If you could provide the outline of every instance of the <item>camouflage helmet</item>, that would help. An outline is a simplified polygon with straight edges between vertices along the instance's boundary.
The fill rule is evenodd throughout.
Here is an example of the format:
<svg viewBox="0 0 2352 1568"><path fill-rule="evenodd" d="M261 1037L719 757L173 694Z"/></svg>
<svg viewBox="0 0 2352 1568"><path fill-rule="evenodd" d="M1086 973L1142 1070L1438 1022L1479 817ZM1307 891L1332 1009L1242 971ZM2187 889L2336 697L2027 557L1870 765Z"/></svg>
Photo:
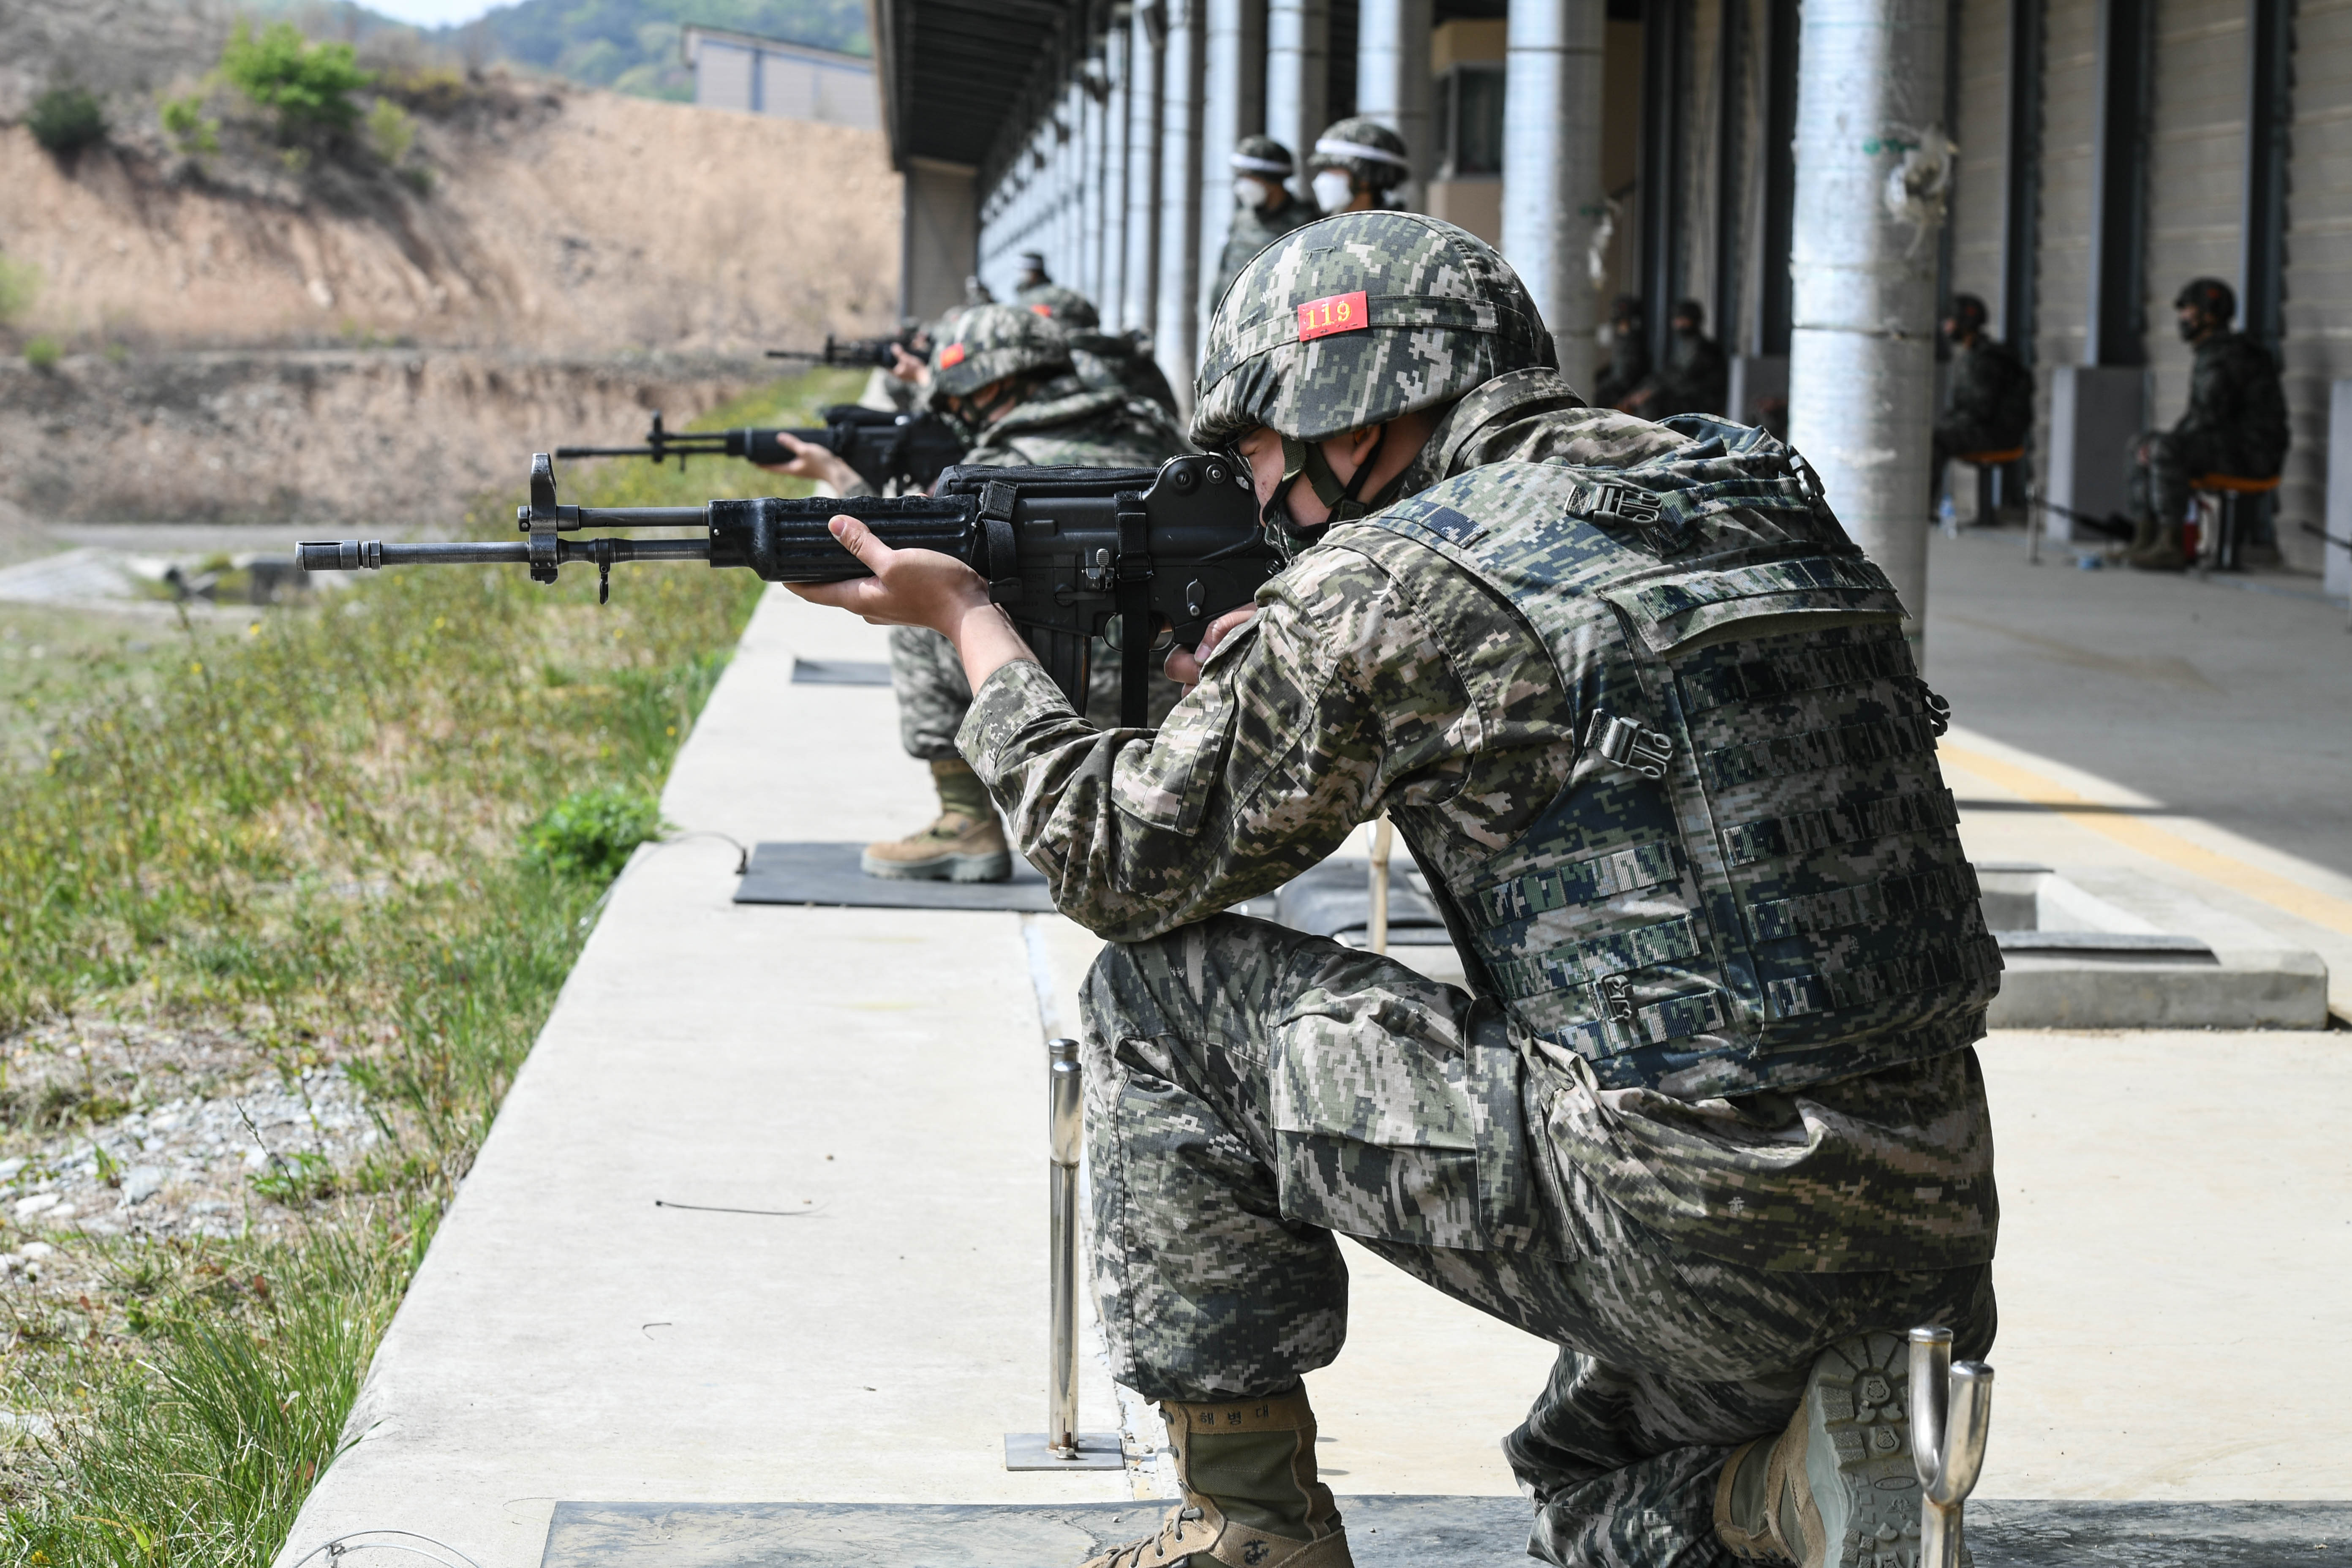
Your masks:
<svg viewBox="0 0 2352 1568"><path fill-rule="evenodd" d="M1095 305L1077 290L1060 285L1046 283L1022 289L1016 297L1018 303L1069 330L1090 330L1099 326L1099 315Z"/></svg>
<svg viewBox="0 0 2352 1568"><path fill-rule="evenodd" d="M935 348L931 362L930 405L937 410L947 397L963 396L1001 379L1027 373L1065 373L1071 369L1070 351L1062 331L1051 319L1017 305L989 304L971 307L958 316L945 340Z"/></svg>
<svg viewBox="0 0 2352 1568"><path fill-rule="evenodd" d="M2194 307L2217 321L2227 323L2236 315L2237 302L2234 292L2228 283L2216 278L2205 277L2193 279L2183 287L2174 301L2175 310Z"/></svg>
<svg viewBox="0 0 2352 1568"><path fill-rule="evenodd" d="M1313 174L1333 169L1346 172L1360 186L1371 191L1385 191L1403 182L1412 173L1407 146L1396 132L1370 117L1359 115L1341 120L1328 127L1318 139L1307 164Z"/></svg>
<svg viewBox="0 0 2352 1568"><path fill-rule="evenodd" d="M1296 171L1292 152L1277 141L1266 135L1252 135L1243 138L1228 159L1230 167L1236 174L1278 181L1286 179Z"/></svg>
<svg viewBox="0 0 2352 1568"><path fill-rule="evenodd" d="M1329 216L1285 235L1253 258L1224 294L1210 324L1197 383L1192 439L1210 448L1261 424L1293 440L1313 443L1417 410L1445 405L1496 376L1525 368L1557 366L1551 338L1522 282L1494 248L1465 229L1423 215L1376 210Z"/></svg>

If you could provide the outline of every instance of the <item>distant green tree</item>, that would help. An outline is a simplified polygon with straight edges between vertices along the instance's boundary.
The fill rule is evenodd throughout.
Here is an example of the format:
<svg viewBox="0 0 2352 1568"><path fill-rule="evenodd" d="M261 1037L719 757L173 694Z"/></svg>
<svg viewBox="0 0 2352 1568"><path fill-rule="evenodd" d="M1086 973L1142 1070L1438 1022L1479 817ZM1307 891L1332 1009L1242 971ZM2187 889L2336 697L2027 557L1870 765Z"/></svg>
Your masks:
<svg viewBox="0 0 2352 1568"><path fill-rule="evenodd" d="M374 81L374 74L357 66L354 47L347 43L313 43L291 22L271 23L256 37L249 22L239 21L223 52L220 66L223 78L254 103L276 112L283 135L348 132L360 117L361 110L352 95Z"/></svg>
<svg viewBox="0 0 2352 1568"><path fill-rule="evenodd" d="M35 100L25 121L39 145L57 156L68 157L106 138L108 129L102 104L95 95L79 86L67 84L52 87Z"/></svg>
<svg viewBox="0 0 2352 1568"><path fill-rule="evenodd" d="M735 30L854 54L871 54L863 0L523 0L497 7L474 26L488 29L501 56L575 80L655 98L691 99L692 74L678 59L678 37L686 23ZM458 29L444 29L444 39L455 42Z"/></svg>

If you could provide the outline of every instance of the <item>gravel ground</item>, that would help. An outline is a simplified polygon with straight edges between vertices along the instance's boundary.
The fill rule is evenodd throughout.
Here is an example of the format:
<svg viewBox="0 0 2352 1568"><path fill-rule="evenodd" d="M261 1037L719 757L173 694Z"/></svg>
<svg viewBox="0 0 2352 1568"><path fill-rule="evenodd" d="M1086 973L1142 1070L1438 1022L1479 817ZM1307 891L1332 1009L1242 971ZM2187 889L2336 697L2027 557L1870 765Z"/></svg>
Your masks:
<svg viewBox="0 0 2352 1568"><path fill-rule="evenodd" d="M0 1141L0 1286L21 1308L32 1294L71 1300L84 1293L99 1262L76 1244L89 1237L152 1240L273 1235L382 1139L356 1089L336 1066L307 1067L289 1079L269 1065L250 1044L228 1033L128 1026L59 1025L28 1031L5 1041L6 1133Z"/></svg>

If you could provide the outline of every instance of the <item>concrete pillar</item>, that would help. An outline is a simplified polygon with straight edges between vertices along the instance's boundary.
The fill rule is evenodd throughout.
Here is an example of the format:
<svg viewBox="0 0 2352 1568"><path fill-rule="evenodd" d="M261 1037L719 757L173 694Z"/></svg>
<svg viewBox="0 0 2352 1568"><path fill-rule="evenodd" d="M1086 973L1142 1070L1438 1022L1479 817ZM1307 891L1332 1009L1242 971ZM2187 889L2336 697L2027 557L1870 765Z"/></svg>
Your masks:
<svg viewBox="0 0 2352 1568"><path fill-rule="evenodd" d="M1200 116L1203 67L1202 0L1171 0L1163 63L1160 286L1155 332L1160 363L1187 410L1196 365L1202 148Z"/></svg>
<svg viewBox="0 0 2352 1568"><path fill-rule="evenodd" d="M1423 210L1424 187L1434 167L1431 118L1432 0L1362 0L1359 15L1357 110L1396 131L1405 142L1413 170L1399 196L1407 209Z"/></svg>
<svg viewBox="0 0 2352 1568"><path fill-rule="evenodd" d="M976 172L971 166L910 157L904 176L900 313L929 321L943 313L961 299L965 277L976 268L981 238L975 226L974 187Z"/></svg>
<svg viewBox="0 0 2352 1568"><path fill-rule="evenodd" d="M1942 126L1947 0L1805 0L1801 25L1792 281L1790 441L1813 466L1844 529L1891 579L1911 616L1905 631L1917 647L1924 626L1935 372L1934 340L1938 244L1952 157Z"/></svg>
<svg viewBox="0 0 2352 1568"><path fill-rule="evenodd" d="M1086 93L1075 72L1064 87L1061 119L1066 132L1056 151L1061 177L1062 208L1059 261L1054 268L1055 280L1074 287L1082 287L1081 239L1085 217L1084 138Z"/></svg>
<svg viewBox="0 0 2352 1568"><path fill-rule="evenodd" d="M1205 23L1201 180L1201 317L1203 330L1216 301L1209 297L1234 212L1229 156L1242 137L1258 132L1263 124L1265 14L1263 0L1202 0Z"/></svg>
<svg viewBox="0 0 2352 1568"><path fill-rule="evenodd" d="M1125 184L1127 255L1124 295L1118 312L1121 328L1156 331L1161 160L1161 48L1153 37L1155 24L1145 7L1138 5L1129 22L1130 79L1128 159Z"/></svg>
<svg viewBox="0 0 2352 1568"><path fill-rule="evenodd" d="M1513 0L1507 17L1501 250L1528 287L1554 337L1562 372L1572 385L1589 392L1594 365L1596 297L1590 275L1589 249L1606 206L1601 174L1602 75L1607 0Z"/></svg>
<svg viewBox="0 0 2352 1568"><path fill-rule="evenodd" d="M1097 302L1106 331L1118 331L1125 289L1127 205L1124 189L1129 163L1129 144L1130 131L1130 34L1123 25L1115 25L1106 40L1105 64L1110 89L1105 110L1105 147L1102 163L1102 273Z"/></svg>
<svg viewBox="0 0 2352 1568"><path fill-rule="evenodd" d="M1268 0L1266 17L1265 132L1290 148L1298 164L1292 188L1303 197L1309 194L1309 175L1306 166L1315 141L1328 121L1329 0Z"/></svg>
<svg viewBox="0 0 2352 1568"><path fill-rule="evenodd" d="M1097 92L1102 81L1102 61L1090 60L1082 81L1081 107L1085 135L1081 176L1083 183L1083 218L1080 236L1080 289L1090 300L1098 300L1103 291L1102 242L1105 226L1104 175L1108 121L1104 99Z"/></svg>

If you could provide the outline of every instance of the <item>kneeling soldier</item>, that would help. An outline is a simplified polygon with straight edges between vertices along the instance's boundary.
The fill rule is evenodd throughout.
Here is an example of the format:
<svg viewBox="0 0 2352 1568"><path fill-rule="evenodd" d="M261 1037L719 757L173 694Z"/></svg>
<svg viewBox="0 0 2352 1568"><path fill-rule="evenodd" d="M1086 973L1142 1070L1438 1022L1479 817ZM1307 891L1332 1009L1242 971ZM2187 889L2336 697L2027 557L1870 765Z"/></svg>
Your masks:
<svg viewBox="0 0 2352 1568"><path fill-rule="evenodd" d="M847 519L835 526L876 577L796 592L952 637L977 693L958 739L1066 913L1110 940L1084 992L1096 1266L1114 1375L1162 1404L1185 1496L1157 1535L1096 1563L1329 1568L1350 1562L1339 1510L1318 1476L1304 1377L1339 1355L1348 1317L1341 1234L1456 1299L1561 1346L1556 1372L1505 1447L1536 1506L1531 1552L1554 1564L1864 1563L1917 1552L1902 1331L1941 1321L1964 1356L1990 1349L1995 1208L1987 1105L1974 1050L1999 967L1932 751L1945 709L1917 678L1887 581L1843 535L1803 464L1764 435L1698 418L1671 427L1585 406L1557 374L1550 339L1523 286L1487 245L1421 216L1367 211L1307 225L1254 258L1211 326L1192 434L1245 462L1290 566L1169 671L1194 685L1156 734L1101 731L1072 710L970 572L940 554L887 552ZM1426 871L1470 977L1465 990L1335 942L1223 912L1311 867L1385 809Z"/></svg>

